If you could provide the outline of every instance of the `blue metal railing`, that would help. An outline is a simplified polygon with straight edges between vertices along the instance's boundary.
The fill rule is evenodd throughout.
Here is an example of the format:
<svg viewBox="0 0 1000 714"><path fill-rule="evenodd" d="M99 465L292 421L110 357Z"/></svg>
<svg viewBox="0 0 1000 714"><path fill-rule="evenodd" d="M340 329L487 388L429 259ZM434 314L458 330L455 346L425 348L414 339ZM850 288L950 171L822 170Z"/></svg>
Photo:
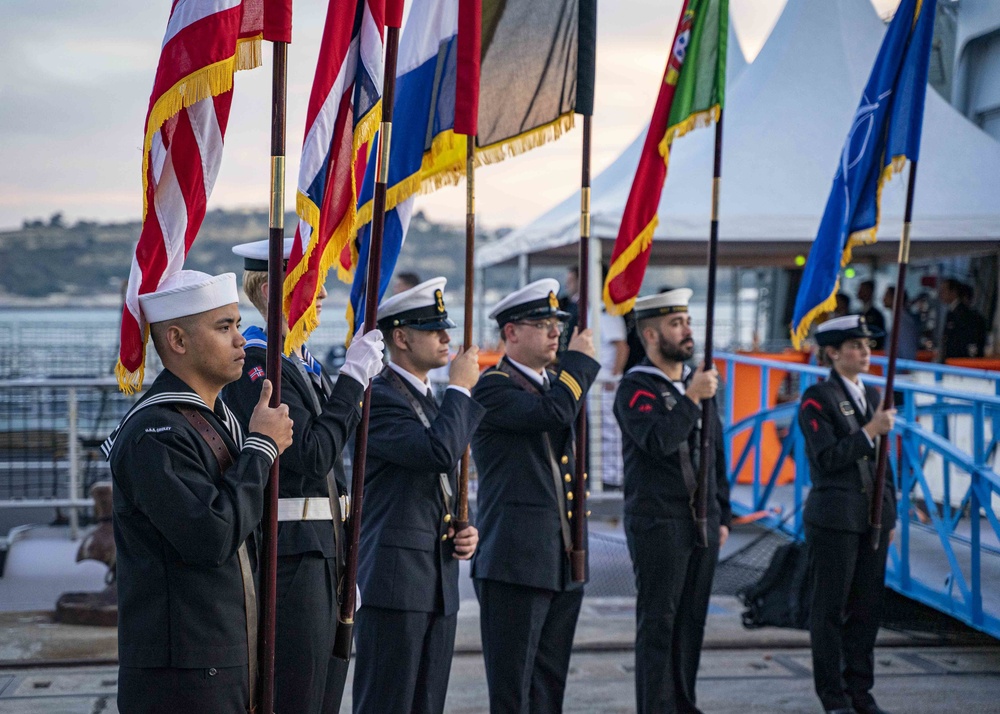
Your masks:
<svg viewBox="0 0 1000 714"><path fill-rule="evenodd" d="M1000 636L1000 477L991 462L997 458L1000 429L1000 373L989 371L899 360L898 369L911 373L898 378L894 389L903 396L894 431L896 448L890 448L890 461L899 498L896 537L890 549L886 583L903 594L945 612L995 636ZM715 357L725 364L724 433L736 514L767 512L761 522L797 538L803 538L802 505L809 489L809 466L797 418L798 400L771 406L769 399L771 381L779 371L798 381L798 395L829 371L810 365L724 353ZM758 412L734 422L737 364L760 369L760 395ZM763 466L763 429L770 422L780 430L780 453L767 474ZM984 393L949 388L945 378L978 379ZM779 485L779 474L790 460L795 466L795 479L791 485ZM751 463L752 480L748 488L736 484L737 476ZM733 446L734 437L746 433L749 437L738 453ZM884 388L884 378L867 374L863 380ZM954 442L960 437L971 446L966 450ZM884 364L884 358L873 358L875 364ZM914 379L927 380L932 384L915 383Z"/></svg>

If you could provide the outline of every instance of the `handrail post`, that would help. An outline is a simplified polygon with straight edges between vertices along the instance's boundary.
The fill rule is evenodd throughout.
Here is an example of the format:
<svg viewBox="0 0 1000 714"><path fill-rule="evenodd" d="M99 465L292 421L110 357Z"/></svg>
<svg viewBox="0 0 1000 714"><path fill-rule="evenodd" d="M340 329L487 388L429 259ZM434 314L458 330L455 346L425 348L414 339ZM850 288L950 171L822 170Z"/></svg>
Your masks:
<svg viewBox="0 0 1000 714"><path fill-rule="evenodd" d="M761 471L763 431L763 421L758 421L756 426L757 442L754 448L753 502L755 511L762 507L760 502L761 488ZM765 412L768 408L768 402L770 370L769 366L761 366L759 412Z"/></svg>
<svg viewBox="0 0 1000 714"><path fill-rule="evenodd" d="M985 438L984 430L985 412L983 403L978 401L973 403L973 455L976 468L971 473L969 508L971 560L970 567L970 587L972 595L971 610L971 618L974 623L981 624L983 620L982 585L981 580L981 527L979 490L982 483L981 470L985 465ZM987 507L993 505L987 502Z"/></svg>
<svg viewBox="0 0 1000 714"><path fill-rule="evenodd" d="M69 497L73 502L80 498L79 489L79 461L77 387L69 387L67 391L68 425ZM79 536L79 519L78 508L75 503L69 507L69 516L71 540L76 541Z"/></svg>
<svg viewBox="0 0 1000 714"><path fill-rule="evenodd" d="M903 449L902 458L899 466L901 486L901 499L898 508L901 513L900 522L899 546L900 558L900 582L903 588L909 588L911 584L910 555L910 519L911 497L914 484L914 473L916 468L922 468L920 463L911 459L914 438L913 431L916 427L916 394L910 390L905 396L904 413L907 424L903 431Z"/></svg>
<svg viewBox="0 0 1000 714"><path fill-rule="evenodd" d="M726 373L726 411L729 425L733 424L735 420L735 361L731 358L727 356ZM1000 389L1000 382L998 382L998 389Z"/></svg>

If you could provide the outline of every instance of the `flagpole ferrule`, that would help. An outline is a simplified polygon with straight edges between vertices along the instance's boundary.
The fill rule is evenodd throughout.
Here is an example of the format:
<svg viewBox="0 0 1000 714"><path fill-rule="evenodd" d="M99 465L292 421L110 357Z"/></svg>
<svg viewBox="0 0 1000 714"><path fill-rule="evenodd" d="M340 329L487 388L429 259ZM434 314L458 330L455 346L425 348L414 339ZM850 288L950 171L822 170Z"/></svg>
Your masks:
<svg viewBox="0 0 1000 714"><path fill-rule="evenodd" d="M284 229L284 204L285 182L285 156L271 156L271 200L269 210L269 227L276 229Z"/></svg>
<svg viewBox="0 0 1000 714"><path fill-rule="evenodd" d="M466 196L467 216L475 216L475 182L474 151L467 149L466 168ZM465 139L470 142L475 140L473 136L469 136Z"/></svg>
<svg viewBox="0 0 1000 714"><path fill-rule="evenodd" d="M898 263L903 264L909 263L911 239L911 223L908 221L903 224L902 235L899 248Z"/></svg>
<svg viewBox="0 0 1000 714"><path fill-rule="evenodd" d="M591 188L587 186L581 188L581 207L580 234L582 238L590 238L591 234Z"/></svg>
<svg viewBox="0 0 1000 714"><path fill-rule="evenodd" d="M711 220L717 222L719 219L720 211L719 211L721 191L721 177L713 177L712 190Z"/></svg>
<svg viewBox="0 0 1000 714"><path fill-rule="evenodd" d="M376 174L376 181L383 184L388 184L388 179L392 126L392 122L383 121L380 126L380 130L378 163Z"/></svg>

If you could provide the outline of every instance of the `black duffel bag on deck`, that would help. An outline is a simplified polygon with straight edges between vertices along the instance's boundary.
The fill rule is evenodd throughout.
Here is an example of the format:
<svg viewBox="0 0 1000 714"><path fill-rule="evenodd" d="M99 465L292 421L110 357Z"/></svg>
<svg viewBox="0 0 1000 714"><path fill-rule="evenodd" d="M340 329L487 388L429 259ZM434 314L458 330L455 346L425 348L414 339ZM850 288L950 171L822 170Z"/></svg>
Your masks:
<svg viewBox="0 0 1000 714"><path fill-rule="evenodd" d="M776 550L765 572L757 582L740 592L738 596L747 608L742 614L742 623L748 630L768 626L808 630L812 583L809 571L808 546L803 542L792 542L781 546Z"/></svg>

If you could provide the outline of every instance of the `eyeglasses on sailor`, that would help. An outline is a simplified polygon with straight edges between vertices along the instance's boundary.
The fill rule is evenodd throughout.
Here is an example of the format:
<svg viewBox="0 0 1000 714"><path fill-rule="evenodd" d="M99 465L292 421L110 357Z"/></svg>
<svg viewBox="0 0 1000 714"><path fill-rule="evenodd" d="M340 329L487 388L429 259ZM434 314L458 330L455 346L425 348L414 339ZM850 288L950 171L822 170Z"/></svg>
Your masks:
<svg viewBox="0 0 1000 714"><path fill-rule="evenodd" d="M566 328L566 322L553 318L537 320L524 320L516 321L515 324L532 327L539 331L543 331L547 334L553 332L562 333Z"/></svg>

